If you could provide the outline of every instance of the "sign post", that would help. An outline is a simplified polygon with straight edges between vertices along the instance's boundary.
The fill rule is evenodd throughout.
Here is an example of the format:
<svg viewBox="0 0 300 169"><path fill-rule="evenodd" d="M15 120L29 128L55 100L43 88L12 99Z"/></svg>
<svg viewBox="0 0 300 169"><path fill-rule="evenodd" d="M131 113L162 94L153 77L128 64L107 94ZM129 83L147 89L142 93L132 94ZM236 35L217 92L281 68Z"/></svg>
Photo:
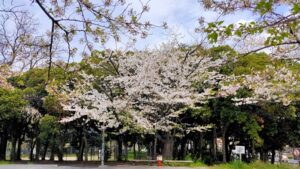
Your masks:
<svg viewBox="0 0 300 169"><path fill-rule="evenodd" d="M235 153L238 154L239 154L239 157L241 161L242 159L242 154L245 154L245 146L235 146Z"/></svg>

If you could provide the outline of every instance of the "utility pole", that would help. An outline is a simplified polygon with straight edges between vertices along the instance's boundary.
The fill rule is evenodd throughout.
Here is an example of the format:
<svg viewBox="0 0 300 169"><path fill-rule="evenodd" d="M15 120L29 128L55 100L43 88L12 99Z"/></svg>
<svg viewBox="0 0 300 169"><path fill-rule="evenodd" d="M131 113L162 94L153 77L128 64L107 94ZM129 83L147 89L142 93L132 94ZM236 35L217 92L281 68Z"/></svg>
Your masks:
<svg viewBox="0 0 300 169"><path fill-rule="evenodd" d="M102 139L101 154L101 166L104 166L105 152L105 128L102 128Z"/></svg>

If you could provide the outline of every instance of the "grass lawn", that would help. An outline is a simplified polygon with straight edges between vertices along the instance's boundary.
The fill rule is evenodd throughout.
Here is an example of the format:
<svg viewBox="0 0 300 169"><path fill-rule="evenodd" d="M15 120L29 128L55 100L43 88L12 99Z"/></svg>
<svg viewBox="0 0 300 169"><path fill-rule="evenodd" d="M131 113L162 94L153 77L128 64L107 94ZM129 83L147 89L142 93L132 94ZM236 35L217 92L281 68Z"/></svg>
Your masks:
<svg viewBox="0 0 300 169"><path fill-rule="evenodd" d="M210 166L208 166L202 162L195 162L191 163L185 162L164 162L164 166L189 167L194 168L203 167L209 169L300 169L300 166L296 166L285 164L279 164L281 165L266 163L260 162L260 161L252 163L249 164L238 161L236 161L229 163L225 164L221 164Z"/></svg>
<svg viewBox="0 0 300 169"><path fill-rule="evenodd" d="M6 161L0 161L0 165L1 165L14 164L12 162Z"/></svg>
<svg viewBox="0 0 300 169"><path fill-rule="evenodd" d="M250 163L250 164L239 162L241 161L237 161L226 164L222 164L213 166L208 169L300 169L300 167L299 166L295 166L286 164L275 165L268 163L258 162Z"/></svg>
<svg viewBox="0 0 300 169"><path fill-rule="evenodd" d="M193 167L191 168L198 167L207 167L207 165L200 161L196 161L198 162L164 162L163 165L166 166L182 167Z"/></svg>

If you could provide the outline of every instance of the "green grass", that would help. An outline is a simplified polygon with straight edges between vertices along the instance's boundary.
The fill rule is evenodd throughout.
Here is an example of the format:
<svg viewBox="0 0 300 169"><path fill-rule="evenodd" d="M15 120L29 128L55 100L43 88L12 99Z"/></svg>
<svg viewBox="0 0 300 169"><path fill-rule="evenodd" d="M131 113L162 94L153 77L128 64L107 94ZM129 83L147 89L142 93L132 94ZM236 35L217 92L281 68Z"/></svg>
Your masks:
<svg viewBox="0 0 300 169"><path fill-rule="evenodd" d="M138 155L141 159L146 160L147 158L147 152L139 152L141 153L136 152L136 156L138 157ZM128 154L128 160L134 160L134 155L133 151L129 151ZM125 158L124 155L123 158Z"/></svg>
<svg viewBox="0 0 300 169"><path fill-rule="evenodd" d="M6 161L0 161L0 165L5 165L12 164L12 162Z"/></svg>
<svg viewBox="0 0 300 169"><path fill-rule="evenodd" d="M251 163L249 164L238 161L235 161L230 163L224 164L216 165L210 168L211 169L300 169L300 167L298 166L294 166L286 164L274 165L269 163L257 162Z"/></svg>
<svg viewBox="0 0 300 169"><path fill-rule="evenodd" d="M165 166L180 167L193 167L191 168L198 167L206 167L207 165L200 161L194 162L168 162L170 161L166 162L164 160L163 165Z"/></svg>

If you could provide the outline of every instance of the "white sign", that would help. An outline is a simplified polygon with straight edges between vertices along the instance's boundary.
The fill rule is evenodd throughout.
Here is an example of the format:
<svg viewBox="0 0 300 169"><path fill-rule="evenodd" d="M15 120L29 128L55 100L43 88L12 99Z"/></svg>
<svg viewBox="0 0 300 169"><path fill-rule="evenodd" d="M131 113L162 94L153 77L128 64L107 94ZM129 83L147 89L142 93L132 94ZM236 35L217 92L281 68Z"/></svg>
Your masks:
<svg viewBox="0 0 300 169"><path fill-rule="evenodd" d="M245 154L245 146L235 146L235 153L238 154Z"/></svg>

